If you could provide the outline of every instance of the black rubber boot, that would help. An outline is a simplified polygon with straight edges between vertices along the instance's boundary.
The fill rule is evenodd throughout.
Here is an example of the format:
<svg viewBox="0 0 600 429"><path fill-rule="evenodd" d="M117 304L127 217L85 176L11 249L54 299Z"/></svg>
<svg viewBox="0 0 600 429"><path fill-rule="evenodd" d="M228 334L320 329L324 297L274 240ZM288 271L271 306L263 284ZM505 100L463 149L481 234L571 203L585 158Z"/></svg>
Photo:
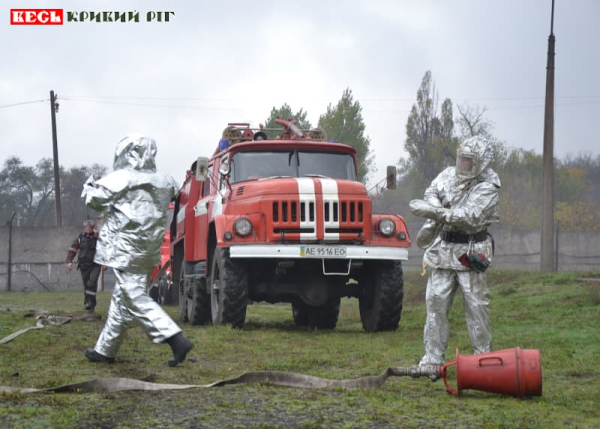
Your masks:
<svg viewBox="0 0 600 429"><path fill-rule="evenodd" d="M169 358L168 363L169 367L174 367L185 360L187 354L193 347L193 343L188 339L184 336L182 332L179 333L169 338L165 341L169 344L172 350L173 357Z"/></svg>
<svg viewBox="0 0 600 429"><path fill-rule="evenodd" d="M115 362L115 360L116 359L107 357L97 352L92 348L87 348L85 351L85 356L92 362L98 362L107 363L111 364Z"/></svg>

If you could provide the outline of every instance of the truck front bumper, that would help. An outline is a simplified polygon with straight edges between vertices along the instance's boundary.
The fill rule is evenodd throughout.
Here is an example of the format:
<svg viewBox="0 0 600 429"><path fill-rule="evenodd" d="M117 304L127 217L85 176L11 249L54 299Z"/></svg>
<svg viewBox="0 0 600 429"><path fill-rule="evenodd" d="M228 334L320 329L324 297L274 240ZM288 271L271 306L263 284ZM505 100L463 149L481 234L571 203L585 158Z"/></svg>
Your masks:
<svg viewBox="0 0 600 429"><path fill-rule="evenodd" d="M350 245L346 246L340 245L289 245L280 244L276 245L232 245L230 248L230 258L253 258L276 259L337 259L360 260L408 260L408 249L399 247L363 246Z"/></svg>

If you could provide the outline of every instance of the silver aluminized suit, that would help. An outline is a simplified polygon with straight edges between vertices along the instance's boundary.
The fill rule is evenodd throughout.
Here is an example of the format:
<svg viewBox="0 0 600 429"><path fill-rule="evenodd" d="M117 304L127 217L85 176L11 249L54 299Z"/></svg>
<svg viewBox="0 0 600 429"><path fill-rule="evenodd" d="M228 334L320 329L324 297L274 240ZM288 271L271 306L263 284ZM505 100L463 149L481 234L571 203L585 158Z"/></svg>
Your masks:
<svg viewBox="0 0 600 429"><path fill-rule="evenodd" d="M441 172L425 191L424 200L414 200L409 204L414 215L429 218L416 236L419 247L425 248L424 263L431 268L426 291L427 318L424 329L425 356L421 359L420 365L445 363L445 352L448 345L449 331L448 315L458 286L462 289L466 323L471 343L476 354L491 351L492 337L489 316L489 292L485 270L478 272L463 264L459 259L463 255L485 255L490 264L493 256L493 244L486 231L490 224L499 221L498 210L500 181L497 174L488 166L493 157L493 148L484 138L474 137L464 141L458 148L457 167L450 167ZM466 154L471 160L471 169L467 172L458 168L458 158Z"/></svg>
<svg viewBox="0 0 600 429"><path fill-rule="evenodd" d="M113 171L97 182L91 177L84 186L82 196L89 207L103 213L103 222L96 248L95 262L113 268L116 276L116 282L109 309L107 320L94 348L96 352L110 359L115 357L123 339L125 332L135 319L154 343L161 343L182 331L168 315L147 293L146 289L152 268L160 263L160 247L163 240L167 207L175 192L175 183L170 176L157 173L155 165L156 144L154 140L139 134L131 134L119 141L116 148Z"/></svg>

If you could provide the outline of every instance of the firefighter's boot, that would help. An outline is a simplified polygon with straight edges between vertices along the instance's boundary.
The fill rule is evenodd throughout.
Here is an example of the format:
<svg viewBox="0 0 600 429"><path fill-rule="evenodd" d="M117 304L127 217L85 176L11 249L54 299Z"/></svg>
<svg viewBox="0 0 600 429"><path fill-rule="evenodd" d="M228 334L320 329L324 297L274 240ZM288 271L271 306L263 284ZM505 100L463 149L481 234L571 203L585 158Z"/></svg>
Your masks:
<svg viewBox="0 0 600 429"><path fill-rule="evenodd" d="M115 362L115 358L110 358L101 354L97 352L92 348L87 348L85 351L85 356L92 362L98 362L107 363L111 364Z"/></svg>
<svg viewBox="0 0 600 429"><path fill-rule="evenodd" d="M165 341L169 344L172 350L173 357L169 358L168 363L169 367L174 367L185 360L187 354L193 347L193 343L188 339L184 336L182 332L179 333L169 338Z"/></svg>

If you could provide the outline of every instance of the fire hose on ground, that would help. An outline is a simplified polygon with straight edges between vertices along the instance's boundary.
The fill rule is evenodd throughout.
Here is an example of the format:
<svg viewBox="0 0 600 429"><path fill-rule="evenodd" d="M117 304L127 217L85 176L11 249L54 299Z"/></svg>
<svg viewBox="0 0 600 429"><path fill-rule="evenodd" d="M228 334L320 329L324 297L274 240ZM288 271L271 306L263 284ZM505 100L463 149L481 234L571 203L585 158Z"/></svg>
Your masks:
<svg viewBox="0 0 600 429"><path fill-rule="evenodd" d="M260 384L302 388L331 388L371 390L379 388L391 377L407 376L413 378L426 377L433 381L443 379L448 393L458 396L462 390L471 389L517 397L542 396L541 358L539 350L517 348L469 356L461 355L456 349L456 358L442 365L433 365L402 367L389 367L378 376L367 376L354 379L335 380L291 372L267 371L247 372L237 377L202 385L164 384L147 382L126 378L102 378L43 389L0 386L0 392L37 393L68 393L113 392L133 390L155 391L162 390L177 390L197 388L211 388L239 384ZM19 331L0 340L1 345L32 329L42 329L47 325L61 325L76 320L85 320L90 317L99 317L94 315L78 316L54 316L43 313L38 318L36 326ZM456 388L451 387L448 381L448 368L456 366Z"/></svg>

